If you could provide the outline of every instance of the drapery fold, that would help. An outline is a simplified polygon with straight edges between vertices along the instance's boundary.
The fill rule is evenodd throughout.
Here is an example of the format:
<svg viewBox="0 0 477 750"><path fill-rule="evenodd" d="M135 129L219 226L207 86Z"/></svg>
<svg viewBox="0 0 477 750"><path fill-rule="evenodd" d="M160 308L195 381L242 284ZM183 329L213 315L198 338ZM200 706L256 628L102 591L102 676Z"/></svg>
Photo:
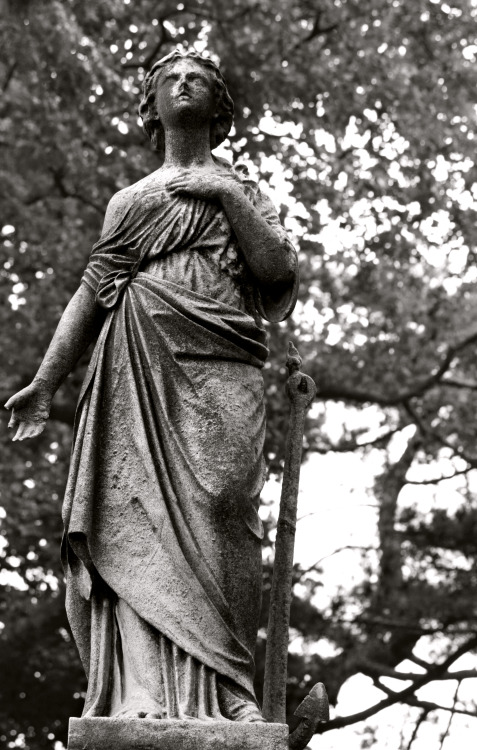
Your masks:
<svg viewBox="0 0 477 750"><path fill-rule="evenodd" d="M71 464L63 512L65 531L62 551L67 580L67 613L89 681L84 715L104 716L121 714L123 706L165 716L223 716L236 721L261 721L253 690L253 661L261 599L261 539L263 532L257 510L264 479L263 449L265 425L262 368L268 353L262 318L278 322L291 314L298 290L297 258L270 200L238 169L230 174L241 183L247 197L273 229L288 258L290 281L267 288L252 276L226 215L218 204L170 194L159 172L116 194L109 205L101 238L95 245L83 279L107 313L82 387L77 411ZM134 645L141 632L146 656ZM127 652L130 658L129 668L123 667Z"/></svg>
<svg viewBox="0 0 477 750"><path fill-rule="evenodd" d="M256 311L263 318L271 322L279 322L289 316L296 304L299 282L297 256L270 199L239 170L231 170L234 177L241 182L247 196L266 222L274 229L279 240L287 250L291 275L289 282L271 287L255 280L247 268L225 213L217 204L180 196L171 196L165 187L154 183L140 194L140 200L128 189L116 195L100 239L94 247L82 280L96 293L99 304L109 309L116 305L121 293L130 281L153 258L163 258L169 254L198 252L216 257L216 266L222 270L222 283L228 274L235 279L245 301L247 312L256 318Z"/></svg>
<svg viewBox="0 0 477 750"><path fill-rule="evenodd" d="M117 308L109 314L97 344L79 404L71 467L64 507L66 536L65 553L68 575L74 579L73 590L88 598L97 575L146 622L204 665L231 679L253 697L253 657L260 605L261 525L257 511L264 475L262 451L264 436L263 386L260 371L267 354L265 335L249 314L141 271L124 289ZM74 634L87 662L89 630L84 615Z"/></svg>

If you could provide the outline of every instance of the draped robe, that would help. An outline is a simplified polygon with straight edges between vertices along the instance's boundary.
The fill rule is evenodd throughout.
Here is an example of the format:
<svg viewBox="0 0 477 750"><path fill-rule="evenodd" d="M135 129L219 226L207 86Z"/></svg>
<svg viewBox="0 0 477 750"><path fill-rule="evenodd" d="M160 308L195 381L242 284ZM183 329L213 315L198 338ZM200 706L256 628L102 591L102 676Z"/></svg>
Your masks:
<svg viewBox="0 0 477 750"><path fill-rule="evenodd" d="M281 321L292 311L296 297L296 257L269 199L241 171L232 171L248 197L286 245L295 279L277 290L260 286L250 273L227 218L218 204L168 194L158 172L116 195L110 206L101 238L95 246L83 278L107 312L80 395L63 515L65 527L63 556L67 578L67 606L70 622L89 680L85 715L116 715L142 691L148 693L160 716L206 718L224 716L241 721L240 706L255 701L253 688L254 654L261 597L261 524L258 514L259 495L264 481L263 447L265 424L261 369L268 353L261 317Z"/></svg>

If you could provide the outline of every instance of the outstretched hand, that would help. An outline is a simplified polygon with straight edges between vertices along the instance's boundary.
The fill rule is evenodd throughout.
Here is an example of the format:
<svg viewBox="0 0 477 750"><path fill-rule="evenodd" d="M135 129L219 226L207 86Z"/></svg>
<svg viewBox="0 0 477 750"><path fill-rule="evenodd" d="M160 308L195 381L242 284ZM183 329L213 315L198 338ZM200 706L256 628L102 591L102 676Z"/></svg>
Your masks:
<svg viewBox="0 0 477 750"><path fill-rule="evenodd" d="M26 439L38 436L43 431L48 418L52 399L51 395L43 384L39 382L34 382L13 396L6 402L5 408L12 410L12 415L8 425L9 428L13 429L17 428L13 437L13 441Z"/></svg>
<svg viewBox="0 0 477 750"><path fill-rule="evenodd" d="M234 178L225 174L203 168L197 169L184 169L167 183L166 187L171 194L183 195L194 198L204 200L219 200L224 191L236 184Z"/></svg>

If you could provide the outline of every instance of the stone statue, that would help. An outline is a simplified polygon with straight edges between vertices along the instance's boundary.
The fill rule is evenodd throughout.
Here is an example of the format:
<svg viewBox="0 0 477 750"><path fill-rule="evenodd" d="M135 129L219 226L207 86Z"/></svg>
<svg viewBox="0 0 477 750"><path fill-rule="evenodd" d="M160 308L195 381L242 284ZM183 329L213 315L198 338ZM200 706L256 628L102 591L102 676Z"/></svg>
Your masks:
<svg viewBox="0 0 477 750"><path fill-rule="evenodd" d="M233 104L219 69L208 59L175 51L155 64L146 77L139 112L152 143L164 156L161 168L115 195L108 205L102 235L95 246L79 288L66 309L34 381L8 401L17 440L38 435L44 427L54 393L89 344L98 336L78 404L71 462L63 513L65 532L62 551L67 580L67 609L72 629L89 681L83 716L264 722L253 691L254 655L261 598L261 524L257 510L264 477L263 448L265 426L262 369L268 353L262 318L280 322L293 310L297 288L297 259L272 203L244 171L214 157L210 151L224 140L232 126Z"/></svg>

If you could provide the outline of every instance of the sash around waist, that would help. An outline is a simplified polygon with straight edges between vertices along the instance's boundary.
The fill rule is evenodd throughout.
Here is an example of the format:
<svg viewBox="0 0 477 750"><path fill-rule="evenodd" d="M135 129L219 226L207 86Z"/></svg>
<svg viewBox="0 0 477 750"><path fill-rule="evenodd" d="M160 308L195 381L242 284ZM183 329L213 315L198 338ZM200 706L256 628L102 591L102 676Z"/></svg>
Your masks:
<svg viewBox="0 0 477 750"><path fill-rule="evenodd" d="M187 356L207 359L240 361L262 369L268 356L267 333L252 316L239 309L210 297L188 289L172 281L160 279L146 272L139 272L134 277L117 274L114 280L105 276L100 283L96 295L98 302L109 310L96 344L80 396L81 401L94 373L99 355L106 345L111 327L128 326L129 315L142 322L141 328L146 336L162 337L166 332L162 330L167 327L169 337L174 337L180 345L179 357ZM112 289L114 284L115 303L110 307ZM157 321L152 332L151 327L152 320Z"/></svg>

